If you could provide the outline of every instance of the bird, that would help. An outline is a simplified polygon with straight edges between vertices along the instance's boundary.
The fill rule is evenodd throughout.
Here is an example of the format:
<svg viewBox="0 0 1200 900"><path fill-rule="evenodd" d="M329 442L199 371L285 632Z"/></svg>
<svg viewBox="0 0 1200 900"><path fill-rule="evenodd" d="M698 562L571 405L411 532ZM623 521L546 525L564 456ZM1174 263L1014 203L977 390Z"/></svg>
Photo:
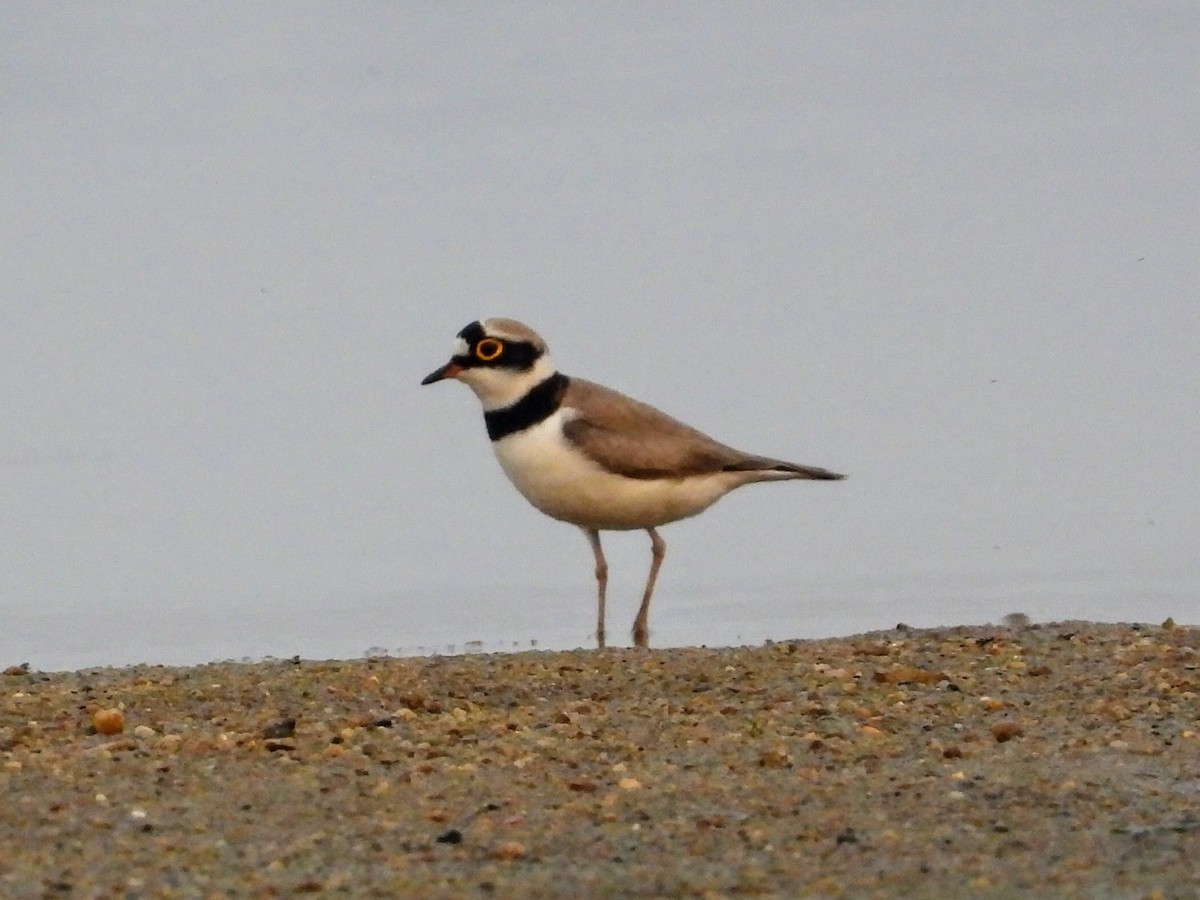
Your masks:
<svg viewBox="0 0 1200 900"><path fill-rule="evenodd" d="M528 326L510 318L490 318L471 322L457 334L449 361L422 379L422 386L454 378L470 387L481 403L488 437L501 468L518 491L541 513L583 529L593 550L598 596L596 640L600 650L606 647L605 607L608 570L599 532L613 530L646 530L651 540L651 566L632 632L634 647L649 647L649 607L667 546L656 530L666 524L699 514L733 489L755 482L793 480L838 481L846 476L826 469L743 452L726 445L648 405L609 388L559 372L551 360L546 342Z"/></svg>

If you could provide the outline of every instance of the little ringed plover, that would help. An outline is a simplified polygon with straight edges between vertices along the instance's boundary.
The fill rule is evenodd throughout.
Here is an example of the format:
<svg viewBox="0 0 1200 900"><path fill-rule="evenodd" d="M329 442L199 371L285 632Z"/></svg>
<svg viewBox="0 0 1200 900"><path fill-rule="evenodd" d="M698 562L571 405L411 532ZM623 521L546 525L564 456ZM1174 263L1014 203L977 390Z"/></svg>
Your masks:
<svg viewBox="0 0 1200 900"><path fill-rule="evenodd" d="M576 525L585 531L594 553L598 595L597 642L604 648L607 566L599 538L602 530L646 530L651 538L652 561L642 601L632 628L635 646L648 645L648 610L666 547L656 527L700 513L731 490L753 482L789 480L839 480L845 476L824 469L741 452L723 444L649 406L603 386L557 372L542 338L526 325L507 318L491 318L469 324L459 332L450 361L423 379L423 386L452 377L470 386L482 404L487 431L496 457L511 482L532 505L549 516Z"/></svg>

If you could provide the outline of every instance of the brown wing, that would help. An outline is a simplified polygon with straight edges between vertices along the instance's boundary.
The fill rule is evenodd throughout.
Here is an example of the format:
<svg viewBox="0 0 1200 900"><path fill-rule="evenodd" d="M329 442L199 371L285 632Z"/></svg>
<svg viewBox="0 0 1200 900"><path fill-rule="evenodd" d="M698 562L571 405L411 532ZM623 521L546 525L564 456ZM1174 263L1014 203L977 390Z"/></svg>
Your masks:
<svg viewBox="0 0 1200 900"><path fill-rule="evenodd" d="M564 425L564 435L590 458L609 471L632 478L649 479L738 471L778 472L778 477L833 479L843 476L814 467L799 466L779 460L747 454L722 444L654 408L607 388L582 379L572 378L562 402L563 406L575 409L577 414Z"/></svg>

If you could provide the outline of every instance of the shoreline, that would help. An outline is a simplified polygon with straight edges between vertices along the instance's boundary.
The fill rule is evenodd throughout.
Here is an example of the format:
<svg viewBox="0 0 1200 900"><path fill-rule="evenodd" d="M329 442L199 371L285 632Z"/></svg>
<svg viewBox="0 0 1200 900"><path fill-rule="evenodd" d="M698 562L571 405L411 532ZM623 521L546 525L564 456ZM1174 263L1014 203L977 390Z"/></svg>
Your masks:
<svg viewBox="0 0 1200 900"><path fill-rule="evenodd" d="M757 647L496 652L448 656L212 663L188 667L150 665L4 674L0 714L0 892L7 896L268 896L328 892L346 895L653 896L948 896L1195 896L1200 880L1200 629L1173 625L1016 624L897 630L841 638L774 642Z"/></svg>

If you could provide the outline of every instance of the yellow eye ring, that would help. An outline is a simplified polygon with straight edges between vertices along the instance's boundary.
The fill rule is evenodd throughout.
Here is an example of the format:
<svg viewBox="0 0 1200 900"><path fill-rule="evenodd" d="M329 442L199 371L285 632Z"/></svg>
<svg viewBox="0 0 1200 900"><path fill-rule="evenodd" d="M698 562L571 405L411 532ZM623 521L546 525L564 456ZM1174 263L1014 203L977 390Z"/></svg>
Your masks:
<svg viewBox="0 0 1200 900"><path fill-rule="evenodd" d="M480 360L486 362L491 361L500 356L503 351L503 343L498 340L490 338L486 338L479 341L475 348L475 356Z"/></svg>

